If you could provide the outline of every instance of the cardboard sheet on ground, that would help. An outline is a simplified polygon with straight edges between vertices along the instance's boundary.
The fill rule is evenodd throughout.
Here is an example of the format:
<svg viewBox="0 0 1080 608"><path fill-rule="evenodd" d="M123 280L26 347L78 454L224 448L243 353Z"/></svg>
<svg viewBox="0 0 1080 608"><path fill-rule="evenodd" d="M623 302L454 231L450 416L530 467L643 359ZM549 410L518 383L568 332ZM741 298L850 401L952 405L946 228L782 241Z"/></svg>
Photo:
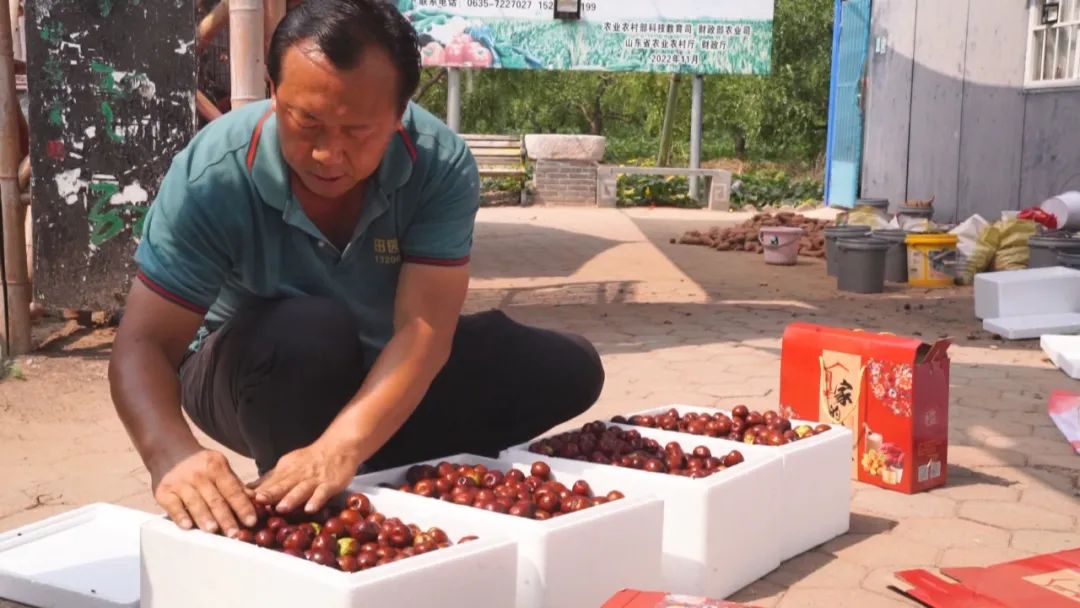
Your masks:
<svg viewBox="0 0 1080 608"><path fill-rule="evenodd" d="M943 568L940 575L924 569L905 570L895 573L902 583L892 587L894 591L934 608L1075 608L1080 607L1080 547L1060 552L1040 555L987 567Z"/></svg>
<svg viewBox="0 0 1080 608"><path fill-rule="evenodd" d="M599 608L756 608L751 605L708 598L670 594L660 592L633 590L622 590L607 601Z"/></svg>

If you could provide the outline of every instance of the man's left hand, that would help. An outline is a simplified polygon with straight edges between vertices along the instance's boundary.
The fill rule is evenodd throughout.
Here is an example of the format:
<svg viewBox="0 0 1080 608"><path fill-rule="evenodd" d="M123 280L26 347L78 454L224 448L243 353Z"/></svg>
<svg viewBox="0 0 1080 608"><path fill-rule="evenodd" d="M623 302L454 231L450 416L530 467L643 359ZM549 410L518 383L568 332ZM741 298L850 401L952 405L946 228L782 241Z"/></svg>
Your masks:
<svg viewBox="0 0 1080 608"><path fill-rule="evenodd" d="M272 470L253 484L256 502L273 505L276 511L283 513L293 511L303 506L306 512L313 513L319 510L333 497L344 491L354 477L361 462L354 451L329 442L323 437L309 446L292 451L282 456Z"/></svg>

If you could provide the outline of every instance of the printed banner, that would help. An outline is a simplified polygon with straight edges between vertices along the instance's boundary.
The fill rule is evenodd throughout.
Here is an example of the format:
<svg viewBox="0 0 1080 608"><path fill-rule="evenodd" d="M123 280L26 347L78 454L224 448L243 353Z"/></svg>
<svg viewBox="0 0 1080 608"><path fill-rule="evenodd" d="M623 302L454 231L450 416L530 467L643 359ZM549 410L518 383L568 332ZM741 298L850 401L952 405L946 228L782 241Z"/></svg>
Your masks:
<svg viewBox="0 0 1080 608"><path fill-rule="evenodd" d="M580 21L554 19L554 0L397 0L398 7L409 19L419 35L424 66L556 70L582 70L624 72L676 72L692 74L769 74L771 63L773 0L582 0Z"/></svg>

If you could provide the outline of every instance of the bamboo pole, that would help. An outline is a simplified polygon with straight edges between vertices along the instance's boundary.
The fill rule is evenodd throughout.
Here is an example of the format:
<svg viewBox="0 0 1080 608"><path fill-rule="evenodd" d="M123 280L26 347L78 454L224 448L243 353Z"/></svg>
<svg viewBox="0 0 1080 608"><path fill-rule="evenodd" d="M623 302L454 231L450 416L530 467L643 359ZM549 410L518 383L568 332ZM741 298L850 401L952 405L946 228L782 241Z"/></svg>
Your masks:
<svg viewBox="0 0 1080 608"><path fill-rule="evenodd" d="M666 167L669 165L672 142L672 136L674 121L674 115L676 111L680 78L680 73L673 73L670 78L668 93L661 133L660 148L658 155L657 162L657 167Z"/></svg>
<svg viewBox="0 0 1080 608"><path fill-rule="evenodd" d="M264 60L262 51L264 22L263 17L263 0L230 0L229 9L229 22L230 40L229 49L231 72L231 110L266 97L266 89Z"/></svg>
<svg viewBox="0 0 1080 608"><path fill-rule="evenodd" d="M196 55L199 55L210 43L220 30L224 28L229 22L229 0L221 0L214 7L200 22L197 27L197 32L195 48Z"/></svg>
<svg viewBox="0 0 1080 608"><path fill-rule="evenodd" d="M20 196L25 215L24 226L24 236L26 244L27 274L27 282L32 288L33 280L33 251L32 228L32 221L31 196L29 192L23 192ZM31 307L34 305L31 300Z"/></svg>
<svg viewBox="0 0 1080 608"><path fill-rule="evenodd" d="M264 56L269 53L269 48L273 34L281 20L284 18L286 11L286 0L265 0L264 9Z"/></svg>
<svg viewBox="0 0 1080 608"><path fill-rule="evenodd" d="M21 0L9 0L10 29L12 33L13 47L13 56L16 61L25 61L24 51L22 41L23 37L22 30L19 20L19 15L22 9Z"/></svg>
<svg viewBox="0 0 1080 608"><path fill-rule="evenodd" d="M31 175L31 165L30 156L28 155L23 158L18 169L18 181L19 189L22 193L28 191L30 185Z"/></svg>
<svg viewBox="0 0 1080 608"><path fill-rule="evenodd" d="M18 168L21 157L19 146L18 106L15 79L12 35L9 0L0 0L0 213L3 232L3 257L6 299L3 316L6 322L1 329L5 332L3 344L6 356L23 355L31 350L30 289L27 274L25 239L24 205L20 197L18 181Z"/></svg>

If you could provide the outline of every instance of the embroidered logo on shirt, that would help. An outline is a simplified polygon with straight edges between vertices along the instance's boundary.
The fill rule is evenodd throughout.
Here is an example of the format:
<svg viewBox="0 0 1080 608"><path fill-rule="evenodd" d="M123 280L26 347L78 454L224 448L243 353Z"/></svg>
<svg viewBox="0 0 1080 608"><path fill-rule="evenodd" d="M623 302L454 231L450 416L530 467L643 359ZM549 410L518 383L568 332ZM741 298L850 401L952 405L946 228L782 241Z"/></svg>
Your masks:
<svg viewBox="0 0 1080 608"><path fill-rule="evenodd" d="M395 238L384 239L380 238L374 238L373 243L376 263L391 265L400 264L402 260L399 247L398 240Z"/></svg>

